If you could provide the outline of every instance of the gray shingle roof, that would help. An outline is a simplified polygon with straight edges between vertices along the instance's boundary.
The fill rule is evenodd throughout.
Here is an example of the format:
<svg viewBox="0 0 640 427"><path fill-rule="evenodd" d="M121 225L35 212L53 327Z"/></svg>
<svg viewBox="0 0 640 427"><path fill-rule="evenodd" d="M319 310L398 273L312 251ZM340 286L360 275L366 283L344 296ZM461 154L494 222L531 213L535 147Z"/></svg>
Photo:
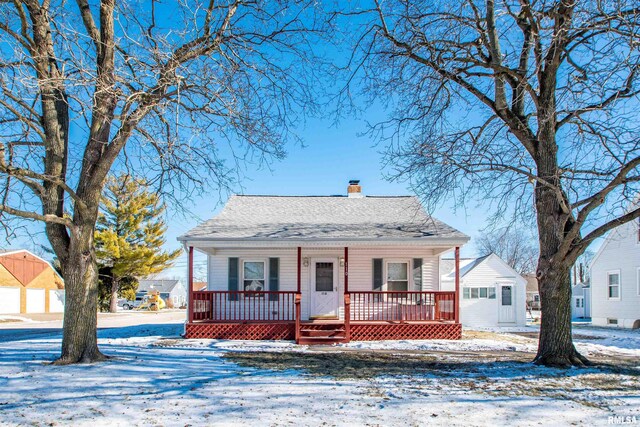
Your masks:
<svg viewBox="0 0 640 427"><path fill-rule="evenodd" d="M172 291L177 284L178 284L179 280L171 279L164 280L139 280L137 292L146 292L152 290L164 293L168 293Z"/></svg>
<svg viewBox="0 0 640 427"><path fill-rule="evenodd" d="M371 196L358 198L352 198L341 196L293 196L232 196L219 215L197 226L178 239L182 241L191 240L264 240L275 239L306 240L335 240L346 239L367 240L371 239L406 240L443 238L448 239L469 239L466 235L436 219L427 215L417 198L408 196L394 197Z"/></svg>

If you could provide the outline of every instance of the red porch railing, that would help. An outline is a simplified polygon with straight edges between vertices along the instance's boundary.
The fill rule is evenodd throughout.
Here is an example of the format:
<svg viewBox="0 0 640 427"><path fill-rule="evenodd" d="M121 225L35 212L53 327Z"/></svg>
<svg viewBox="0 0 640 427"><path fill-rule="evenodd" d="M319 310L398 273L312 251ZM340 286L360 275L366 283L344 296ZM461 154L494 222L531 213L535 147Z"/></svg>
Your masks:
<svg viewBox="0 0 640 427"><path fill-rule="evenodd" d="M193 321L228 322L295 322L295 291L194 291L192 296L193 302Z"/></svg>
<svg viewBox="0 0 640 427"><path fill-rule="evenodd" d="M440 291L352 291L345 295L345 314L351 322L386 321L394 322L411 321L452 321L456 320L455 299L455 292ZM300 320L300 295L295 291L196 291L192 292L193 305L192 321L231 322L292 322Z"/></svg>
<svg viewBox="0 0 640 427"><path fill-rule="evenodd" d="M350 320L355 322L378 321L455 321L455 292L433 291L351 291L351 313Z"/></svg>

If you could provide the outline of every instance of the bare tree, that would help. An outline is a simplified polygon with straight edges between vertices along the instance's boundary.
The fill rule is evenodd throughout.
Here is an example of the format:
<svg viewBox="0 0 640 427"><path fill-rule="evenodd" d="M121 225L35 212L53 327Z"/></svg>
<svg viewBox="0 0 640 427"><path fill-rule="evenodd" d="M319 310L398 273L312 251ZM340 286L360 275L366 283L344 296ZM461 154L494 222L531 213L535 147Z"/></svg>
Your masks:
<svg viewBox="0 0 640 427"><path fill-rule="evenodd" d="M516 271L521 274L527 274L535 271L536 263L538 256L537 246L531 235L523 230L506 228L482 234L474 243L482 255L486 255L493 253L497 255Z"/></svg>
<svg viewBox="0 0 640 427"><path fill-rule="evenodd" d="M12 228L12 217L43 222L49 242L61 264L66 288L67 309L65 313L62 351L57 363L93 362L104 358L97 346L97 271L93 237L101 194L110 169L133 168L182 204L194 190L228 184L233 179L235 162L248 156L282 156L284 143L295 137L290 130L302 110L313 108L312 74L304 71L313 62L313 39L318 29L313 2L193 1L160 2L156 1L14 0L0 3L0 177L0 209L5 227Z"/></svg>
<svg viewBox="0 0 640 427"><path fill-rule="evenodd" d="M536 363L559 366L581 365L589 362L575 350L571 336L570 301L570 268L591 242L613 228L640 216L640 209L631 203L640 182L640 130L637 115L640 87L640 12L637 1L625 0L485 0L440 1L374 0L367 6L343 11L335 16L349 15L361 30L349 68L360 74L370 98L394 106L390 119L372 127L372 134L389 143L389 154L395 178L408 178L431 207L452 198L462 202L481 198L499 214L515 212L517 221L537 222L540 252L536 274L539 281L542 309L542 327ZM357 75L351 75L350 83L357 82Z"/></svg>

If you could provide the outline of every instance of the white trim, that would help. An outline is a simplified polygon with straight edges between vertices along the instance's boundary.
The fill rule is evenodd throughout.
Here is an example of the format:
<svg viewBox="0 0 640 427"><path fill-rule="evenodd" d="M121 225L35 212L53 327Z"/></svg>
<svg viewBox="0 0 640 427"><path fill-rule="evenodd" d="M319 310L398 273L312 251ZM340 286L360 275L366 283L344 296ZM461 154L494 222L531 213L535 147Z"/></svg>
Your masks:
<svg viewBox="0 0 640 427"><path fill-rule="evenodd" d="M640 267L637 267L636 272L637 290L637 296L640 296Z"/></svg>
<svg viewBox="0 0 640 427"><path fill-rule="evenodd" d="M606 283L607 299L609 300L616 301L620 301L621 299L621 292L622 288L621 283L621 274L620 269L615 269L617 270L610 270L606 272ZM610 297L610 286L609 277L612 275L617 275L618 277L618 285L617 283L618 291L618 297Z"/></svg>

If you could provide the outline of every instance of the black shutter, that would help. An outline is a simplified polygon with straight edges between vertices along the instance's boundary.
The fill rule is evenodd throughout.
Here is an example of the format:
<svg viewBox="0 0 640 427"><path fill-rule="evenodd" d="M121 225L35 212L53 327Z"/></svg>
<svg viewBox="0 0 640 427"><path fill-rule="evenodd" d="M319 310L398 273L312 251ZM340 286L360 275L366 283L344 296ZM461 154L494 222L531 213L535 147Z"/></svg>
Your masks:
<svg viewBox="0 0 640 427"><path fill-rule="evenodd" d="M268 287L269 291L279 291L279 258L269 258L269 278ZM278 294L270 294L269 299L271 301L278 301L279 299Z"/></svg>
<svg viewBox="0 0 640 427"><path fill-rule="evenodd" d="M229 257L228 280L228 291L239 291L239 259L236 257ZM239 299L239 295L234 293L229 295L229 301L236 301Z"/></svg>
<svg viewBox="0 0 640 427"><path fill-rule="evenodd" d="M383 259L373 259L373 291L382 291L383 283Z"/></svg>
<svg viewBox="0 0 640 427"><path fill-rule="evenodd" d="M416 292L417 291L421 291L422 289L422 271L423 259L421 258L414 258L413 261L413 279Z"/></svg>

